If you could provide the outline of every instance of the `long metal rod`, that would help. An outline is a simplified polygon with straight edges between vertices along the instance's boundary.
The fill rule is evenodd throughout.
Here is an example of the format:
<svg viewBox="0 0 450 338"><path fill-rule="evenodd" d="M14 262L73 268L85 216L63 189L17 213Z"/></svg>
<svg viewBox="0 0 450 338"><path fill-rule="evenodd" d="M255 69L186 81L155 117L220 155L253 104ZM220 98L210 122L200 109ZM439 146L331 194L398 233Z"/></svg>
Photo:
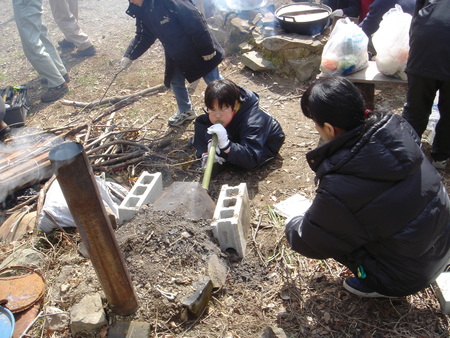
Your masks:
<svg viewBox="0 0 450 338"><path fill-rule="evenodd" d="M115 235L101 199L91 166L82 146L78 143L72 142L66 142L55 147L50 151L49 158L53 165L59 183L67 204L89 254L92 263L97 274L111 309L114 313L125 316L134 313L138 307L138 301L122 256L119 249Z"/></svg>

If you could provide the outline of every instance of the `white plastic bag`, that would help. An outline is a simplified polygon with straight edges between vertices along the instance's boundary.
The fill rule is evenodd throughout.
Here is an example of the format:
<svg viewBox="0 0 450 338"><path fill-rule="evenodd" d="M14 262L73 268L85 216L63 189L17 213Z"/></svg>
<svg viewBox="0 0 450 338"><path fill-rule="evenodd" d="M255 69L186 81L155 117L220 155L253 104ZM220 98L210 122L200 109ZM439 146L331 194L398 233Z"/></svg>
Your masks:
<svg viewBox="0 0 450 338"><path fill-rule="evenodd" d="M45 201L39 217L38 229L39 229L45 232L50 232L57 227L53 221L55 221L60 227L74 227L76 226L73 219L64 196L57 180L54 181L49 188L46 194ZM103 178L95 175L95 179L105 207L109 207L116 217L117 220L118 216L118 207L120 202L110 191L110 185L114 182L108 182ZM51 217L51 218L46 214L48 213Z"/></svg>
<svg viewBox="0 0 450 338"><path fill-rule="evenodd" d="M376 64L379 72L389 76L391 76L405 80L407 79L405 72L409 51L409 32L412 16L409 14L403 12L401 6L395 5L396 6L384 14L378 30L372 35L372 42L377 53L376 58Z"/></svg>
<svg viewBox="0 0 450 338"><path fill-rule="evenodd" d="M340 75L347 75L356 72L365 68L368 66L368 50L367 52L368 41L367 37L360 27L353 22L348 17L343 19L339 19L331 33L329 39L324 47L322 54L320 69L322 73Z"/></svg>

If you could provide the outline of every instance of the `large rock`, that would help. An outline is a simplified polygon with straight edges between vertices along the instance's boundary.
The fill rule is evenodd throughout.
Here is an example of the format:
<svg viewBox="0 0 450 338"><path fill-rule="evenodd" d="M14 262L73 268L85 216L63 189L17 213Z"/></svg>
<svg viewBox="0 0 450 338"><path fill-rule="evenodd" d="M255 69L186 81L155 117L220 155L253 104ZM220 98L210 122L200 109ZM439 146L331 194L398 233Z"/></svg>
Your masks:
<svg viewBox="0 0 450 338"><path fill-rule="evenodd" d="M103 308L102 301L101 297L99 293L94 294L86 295L81 301L72 307L71 312L71 329L72 333L76 333L84 331L95 331L108 324L107 323L105 313Z"/></svg>

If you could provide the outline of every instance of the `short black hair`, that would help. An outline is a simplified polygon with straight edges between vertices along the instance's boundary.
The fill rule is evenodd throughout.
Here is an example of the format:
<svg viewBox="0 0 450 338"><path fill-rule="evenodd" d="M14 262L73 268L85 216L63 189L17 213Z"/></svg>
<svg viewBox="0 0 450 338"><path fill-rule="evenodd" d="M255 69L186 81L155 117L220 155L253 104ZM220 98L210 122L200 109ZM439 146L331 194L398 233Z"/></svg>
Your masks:
<svg viewBox="0 0 450 338"><path fill-rule="evenodd" d="M205 91L205 97L204 99L205 105L208 109L212 109L214 100L217 100L219 109L225 106L234 108L236 101L240 102L240 88L235 83L230 80L226 79L221 79L219 80L215 80L209 83Z"/></svg>
<svg viewBox="0 0 450 338"><path fill-rule="evenodd" d="M363 98L359 90L352 82L345 78L340 76L326 76L315 81L305 92L302 96L300 103L303 114L307 117L315 121L321 128L325 122L347 131L351 130L365 123L365 106Z"/></svg>

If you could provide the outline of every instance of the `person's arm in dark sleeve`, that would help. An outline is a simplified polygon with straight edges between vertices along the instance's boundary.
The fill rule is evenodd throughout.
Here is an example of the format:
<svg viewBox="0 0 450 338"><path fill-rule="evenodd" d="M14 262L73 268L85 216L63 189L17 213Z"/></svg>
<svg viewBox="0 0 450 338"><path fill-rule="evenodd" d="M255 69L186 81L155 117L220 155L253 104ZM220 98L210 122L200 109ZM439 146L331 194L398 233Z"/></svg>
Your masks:
<svg viewBox="0 0 450 338"><path fill-rule="evenodd" d="M355 218L353 214L334 196L323 189L319 188L318 192L312 204L303 217L296 217L289 221L286 226L285 232L292 249L301 254L307 257L319 259L332 258L338 258L348 255L368 242L367 234L361 225ZM331 176L329 180L334 180Z"/></svg>
<svg viewBox="0 0 450 338"><path fill-rule="evenodd" d="M359 17L360 11L360 1L358 0L349 0L348 3L348 7L342 9L345 16L351 17L355 17L355 18Z"/></svg>
<svg viewBox="0 0 450 338"><path fill-rule="evenodd" d="M289 244L291 249L302 255L306 257L320 259L324 259L328 258L323 255L310 246L308 244L301 236L301 228L304 216L296 216L291 219L285 226L285 232L286 238Z"/></svg>
<svg viewBox="0 0 450 338"><path fill-rule="evenodd" d="M124 56L129 58L131 60L135 60L147 51L152 45L155 42L156 38L153 34L144 28L144 26L141 20L136 20L136 32L135 36L127 48Z"/></svg>
<svg viewBox="0 0 450 338"><path fill-rule="evenodd" d="M396 1L394 0L376 0L369 6L369 11L367 15L363 21L359 25L368 37L370 38L378 29L383 16L388 10L395 7Z"/></svg>

